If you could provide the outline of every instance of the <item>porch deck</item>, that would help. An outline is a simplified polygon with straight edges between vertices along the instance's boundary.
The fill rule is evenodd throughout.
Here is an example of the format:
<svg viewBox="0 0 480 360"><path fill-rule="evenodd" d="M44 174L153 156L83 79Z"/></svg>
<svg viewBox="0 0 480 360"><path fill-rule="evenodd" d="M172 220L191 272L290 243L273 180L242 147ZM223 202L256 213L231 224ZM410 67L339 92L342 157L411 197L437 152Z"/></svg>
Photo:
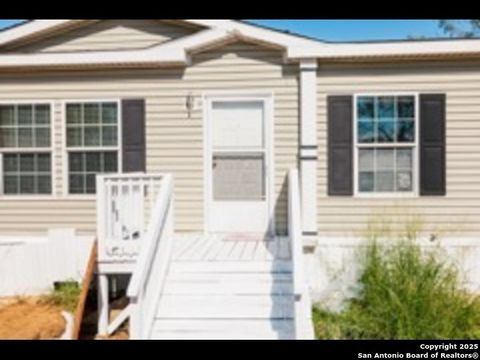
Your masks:
<svg viewBox="0 0 480 360"><path fill-rule="evenodd" d="M285 237L268 238L266 239L258 236L244 235L239 234L235 235L204 235L184 234L182 235L176 235L173 247L172 260L180 262L196 261L211 262L215 262L219 261L226 262L266 262L278 260L291 261L291 248L289 239Z"/></svg>

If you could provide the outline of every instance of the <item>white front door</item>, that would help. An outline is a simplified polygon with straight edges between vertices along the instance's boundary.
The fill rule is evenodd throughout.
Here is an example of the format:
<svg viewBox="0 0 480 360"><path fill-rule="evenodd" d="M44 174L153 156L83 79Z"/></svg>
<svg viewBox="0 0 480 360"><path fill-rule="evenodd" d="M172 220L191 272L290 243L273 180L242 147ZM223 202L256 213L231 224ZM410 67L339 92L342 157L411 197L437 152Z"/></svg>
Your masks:
<svg viewBox="0 0 480 360"><path fill-rule="evenodd" d="M208 215L209 231L215 233L245 233L266 234L272 231L273 220L270 209L270 189L271 181L269 172L271 168L270 140L270 100L266 98L218 98L210 98L208 102L208 149L207 153L208 201L207 209Z"/></svg>

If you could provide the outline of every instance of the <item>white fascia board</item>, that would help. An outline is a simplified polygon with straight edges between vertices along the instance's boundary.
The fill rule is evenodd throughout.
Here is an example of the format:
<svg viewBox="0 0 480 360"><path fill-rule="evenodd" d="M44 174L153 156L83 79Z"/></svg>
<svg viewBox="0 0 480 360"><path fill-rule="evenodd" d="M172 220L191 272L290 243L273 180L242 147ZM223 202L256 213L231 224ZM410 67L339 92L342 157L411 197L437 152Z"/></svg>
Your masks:
<svg viewBox="0 0 480 360"><path fill-rule="evenodd" d="M187 37L182 38L163 44L162 44L150 50L157 51L155 50L167 51L170 49L182 49L185 51L192 51L196 49L201 47L208 46L219 41L222 41L234 35L224 30L218 29L209 29L194 34Z"/></svg>
<svg viewBox="0 0 480 360"><path fill-rule="evenodd" d="M317 47L323 45L321 41L317 40L311 40L298 36L285 33L275 30L271 30L238 21L226 20L190 20L185 20L185 21L199 25L213 28L222 29L231 32L238 32L248 38L251 38L282 47L286 48L293 47L308 47L313 46Z"/></svg>
<svg viewBox="0 0 480 360"><path fill-rule="evenodd" d="M476 54L480 53L480 40L441 40L439 41L423 41L380 43L342 44L320 44L320 46L308 47L290 47L288 50L288 57L292 59L311 58L344 58L367 57L392 57L396 56L400 57L413 56L453 55L470 54Z"/></svg>
<svg viewBox="0 0 480 360"><path fill-rule="evenodd" d="M153 51L145 52L135 51L113 52L93 52L71 53L54 54L14 55L4 55L0 56L0 67L31 67L54 66L73 66L110 64L147 63L178 63L187 64L188 60L185 51L176 49L169 49L169 51Z"/></svg>
<svg viewBox="0 0 480 360"><path fill-rule="evenodd" d="M73 20L34 20L10 29L0 32L0 46L22 38L28 36L32 35L37 32L41 32L53 28L65 25Z"/></svg>

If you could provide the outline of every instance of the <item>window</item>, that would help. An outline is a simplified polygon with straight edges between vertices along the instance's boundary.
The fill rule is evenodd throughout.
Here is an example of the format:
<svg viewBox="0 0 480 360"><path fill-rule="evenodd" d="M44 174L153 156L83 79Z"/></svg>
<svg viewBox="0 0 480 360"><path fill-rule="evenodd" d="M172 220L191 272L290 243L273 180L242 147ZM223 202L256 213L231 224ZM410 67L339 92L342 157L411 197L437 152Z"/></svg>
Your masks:
<svg viewBox="0 0 480 360"><path fill-rule="evenodd" d="M0 104L0 166L1 172L0 194L7 195L31 195L36 194L47 195L52 193L52 164L51 113L51 106L47 104Z"/></svg>
<svg viewBox="0 0 480 360"><path fill-rule="evenodd" d="M4 194L8 195L27 194L51 194L51 161L50 154L4 154L3 159L4 187Z"/></svg>
<svg viewBox="0 0 480 360"><path fill-rule="evenodd" d="M386 193L411 194L415 192L416 184L415 156L417 151L416 116L417 103L416 96L410 95L403 96L360 96L356 98L357 123L356 140L357 186L358 194Z"/></svg>
<svg viewBox="0 0 480 360"><path fill-rule="evenodd" d="M96 175L106 173L117 173L119 168L119 106L117 102L87 103L70 103L66 105L66 121L68 164L69 194L96 194Z"/></svg>

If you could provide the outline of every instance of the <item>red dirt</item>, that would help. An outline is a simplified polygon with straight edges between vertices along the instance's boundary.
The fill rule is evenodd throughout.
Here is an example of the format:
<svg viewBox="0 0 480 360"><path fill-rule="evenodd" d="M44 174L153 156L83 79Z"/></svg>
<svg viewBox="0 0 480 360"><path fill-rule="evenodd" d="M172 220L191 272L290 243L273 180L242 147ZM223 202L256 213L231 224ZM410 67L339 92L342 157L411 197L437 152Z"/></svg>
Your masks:
<svg viewBox="0 0 480 360"><path fill-rule="evenodd" d="M65 330L65 321L61 313L63 309L46 303L38 298L22 298L3 302L0 306L0 339L19 340L39 340L56 339L61 337Z"/></svg>

